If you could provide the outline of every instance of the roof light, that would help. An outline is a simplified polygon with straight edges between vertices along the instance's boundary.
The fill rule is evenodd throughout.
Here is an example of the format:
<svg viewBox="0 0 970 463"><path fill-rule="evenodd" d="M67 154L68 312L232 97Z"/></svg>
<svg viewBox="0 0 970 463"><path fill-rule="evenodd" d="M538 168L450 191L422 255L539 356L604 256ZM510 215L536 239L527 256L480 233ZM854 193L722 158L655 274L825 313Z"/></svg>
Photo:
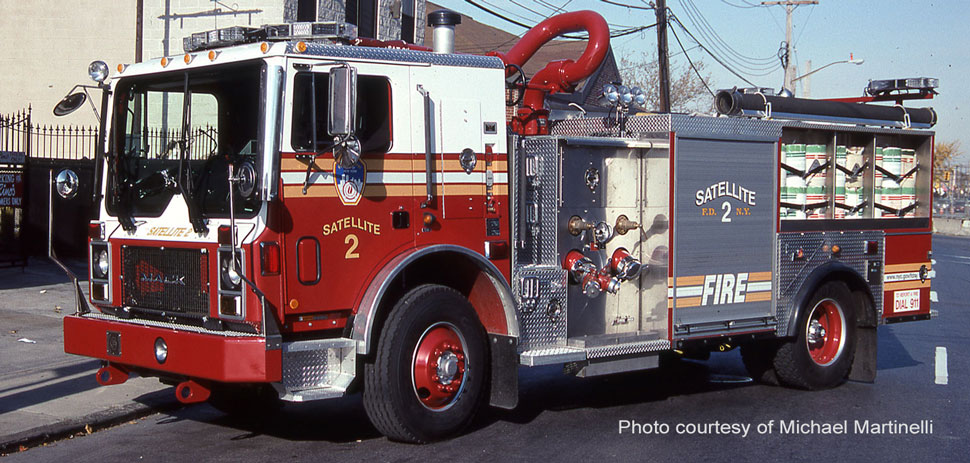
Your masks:
<svg viewBox="0 0 970 463"><path fill-rule="evenodd" d="M88 69L89 75L94 82L100 83L104 81L107 77L109 72L107 64L105 62L98 60L90 63Z"/></svg>
<svg viewBox="0 0 970 463"><path fill-rule="evenodd" d="M268 52L270 50L270 46L268 42L262 42L260 45L260 49L264 54Z"/></svg>
<svg viewBox="0 0 970 463"><path fill-rule="evenodd" d="M118 73L123 73L127 67L127 64L121 63L119 63L116 68Z"/></svg>
<svg viewBox="0 0 970 463"><path fill-rule="evenodd" d="M295 48L297 52L302 53L306 51L307 50L307 46L306 42L302 41L300 41L296 44Z"/></svg>
<svg viewBox="0 0 970 463"><path fill-rule="evenodd" d="M188 53L186 53L183 58L183 60L185 63L186 64L190 64L194 57L195 56Z"/></svg>
<svg viewBox="0 0 970 463"><path fill-rule="evenodd" d="M218 57L219 53L219 52L214 50L210 50L208 53L208 59L209 57L210 61L213 61Z"/></svg>
<svg viewBox="0 0 970 463"><path fill-rule="evenodd" d="M161 66L166 68L170 61L167 57L163 57L160 61Z"/></svg>

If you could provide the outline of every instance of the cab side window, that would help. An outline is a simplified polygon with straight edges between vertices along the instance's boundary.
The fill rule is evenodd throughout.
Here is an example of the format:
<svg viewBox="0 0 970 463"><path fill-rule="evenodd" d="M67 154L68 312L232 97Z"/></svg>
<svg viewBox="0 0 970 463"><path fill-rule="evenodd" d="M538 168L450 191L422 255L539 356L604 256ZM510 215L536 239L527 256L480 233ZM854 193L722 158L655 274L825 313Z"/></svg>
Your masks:
<svg viewBox="0 0 970 463"><path fill-rule="evenodd" d="M296 75L294 83L293 110L291 133L291 144L294 149L300 151L313 151L326 150L333 142L333 136L328 133L329 81L329 73L319 73L301 72ZM363 153L386 153L391 147L391 104L390 83L386 77L359 75L357 83L357 130L355 134L361 143ZM313 147L313 130L315 124L316 130L317 146Z"/></svg>

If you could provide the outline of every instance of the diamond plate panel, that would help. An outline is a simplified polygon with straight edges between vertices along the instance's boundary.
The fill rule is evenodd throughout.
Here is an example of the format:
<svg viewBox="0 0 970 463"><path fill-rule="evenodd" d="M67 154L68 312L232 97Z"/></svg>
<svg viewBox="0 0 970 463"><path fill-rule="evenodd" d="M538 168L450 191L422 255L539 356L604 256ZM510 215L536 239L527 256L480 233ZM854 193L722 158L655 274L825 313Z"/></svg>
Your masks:
<svg viewBox="0 0 970 463"><path fill-rule="evenodd" d="M310 55L351 59L363 59L417 63L425 63L435 65L503 69L504 65L500 58L495 57L466 54L443 54L421 51L401 49L356 46L336 45L322 43L306 42L307 50L301 54L295 51L296 42L287 42L286 53L302 56Z"/></svg>
<svg viewBox="0 0 970 463"><path fill-rule="evenodd" d="M777 328L779 336L788 336L788 322L792 314L794 299L801 287L801 283L818 267L830 261L830 253L823 250L824 246L838 245L841 249L838 260L851 268L864 278L867 273L867 261L877 259L884 265L884 231L865 231L863 232L825 232L790 234L780 234L778 238L779 260L774 284L777 289ZM881 319L883 303L882 280L869 283L877 312L877 319ZM878 256L865 254L865 241L878 241L880 252ZM790 256L800 248L805 252L805 260L794 261Z"/></svg>
<svg viewBox="0 0 970 463"><path fill-rule="evenodd" d="M556 224L560 178L560 147L558 139L547 137L525 138L522 148L514 160L514 172L524 174L516 174L515 187L520 196L524 192L524 199L514 201L518 220L514 220L515 226L513 232L521 242L517 248L515 265L559 265L557 251L557 229ZM525 206L525 211L518 210Z"/></svg>
<svg viewBox="0 0 970 463"><path fill-rule="evenodd" d="M356 343L351 340L336 343L325 340L287 343L283 345L282 370L282 381L287 391L293 391L349 384L345 379L349 375L353 377L353 370L349 364L353 364L356 356Z"/></svg>
<svg viewBox="0 0 970 463"><path fill-rule="evenodd" d="M680 136L703 136L707 138L742 138L752 140L775 140L780 138L783 125L780 121L744 118L703 116L699 115L661 114L660 115L630 116L622 127L614 118L579 118L557 121L551 125L551 134L568 136L641 137L659 133L675 132Z"/></svg>
<svg viewBox="0 0 970 463"><path fill-rule="evenodd" d="M587 357L591 359L631 354L636 354L659 351L670 350L670 341L665 339L657 339L648 341L628 343L623 344L589 348L586 349Z"/></svg>
<svg viewBox="0 0 970 463"><path fill-rule="evenodd" d="M513 276L513 288L518 308L517 315L520 327L519 352L551 346L565 346L567 333L566 289L567 271L558 267L541 267L529 266L516 269ZM532 281L538 285L537 291L527 288L530 297L523 297L523 282ZM551 304L558 304L558 314L549 309Z"/></svg>
<svg viewBox="0 0 970 463"><path fill-rule="evenodd" d="M783 124L773 120L727 117L696 116L675 114L671 116L671 124L673 131L682 137L701 136L705 138L742 138L746 140L778 140L781 136Z"/></svg>

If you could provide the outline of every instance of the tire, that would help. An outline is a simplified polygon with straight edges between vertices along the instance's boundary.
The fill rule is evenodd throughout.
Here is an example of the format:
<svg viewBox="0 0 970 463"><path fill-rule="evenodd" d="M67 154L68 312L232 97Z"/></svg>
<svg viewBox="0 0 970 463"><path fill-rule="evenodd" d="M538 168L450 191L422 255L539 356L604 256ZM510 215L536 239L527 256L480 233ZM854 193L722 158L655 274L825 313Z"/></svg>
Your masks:
<svg viewBox="0 0 970 463"><path fill-rule="evenodd" d="M779 347L773 363L779 379L784 385L811 390L831 388L844 382L852 363L856 340L856 309L852 295L847 286L840 282L828 282L819 287L810 300L805 313L801 314L797 326L795 337Z"/></svg>
<svg viewBox="0 0 970 463"><path fill-rule="evenodd" d="M740 346L741 358L746 369L753 380L760 383L777 386L779 383L778 377L773 364L773 361L778 349L776 344L768 341L745 344Z"/></svg>
<svg viewBox="0 0 970 463"><path fill-rule="evenodd" d="M363 398L365 409L373 425L390 439L404 442L425 443L453 436L466 427L472 420L486 394L488 371L486 335L470 303L458 291L438 285L422 285L408 292L393 308L380 335L374 358L363 366L365 379Z"/></svg>
<svg viewBox="0 0 970 463"><path fill-rule="evenodd" d="M211 389L211 395L207 402L219 411L238 419L253 421L260 420L274 416L281 410L282 403L276 391L267 384L237 384L215 383Z"/></svg>

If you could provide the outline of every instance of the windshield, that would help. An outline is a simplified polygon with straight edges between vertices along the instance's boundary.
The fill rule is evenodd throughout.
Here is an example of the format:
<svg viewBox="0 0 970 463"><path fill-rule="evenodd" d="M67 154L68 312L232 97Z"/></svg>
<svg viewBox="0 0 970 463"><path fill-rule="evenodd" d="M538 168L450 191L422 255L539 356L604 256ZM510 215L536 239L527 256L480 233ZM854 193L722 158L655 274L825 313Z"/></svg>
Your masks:
<svg viewBox="0 0 970 463"><path fill-rule="evenodd" d="M257 61L122 79L116 88L115 113L110 150L109 186L107 203L109 212L129 216L160 216L176 194L182 194L191 214L206 217L229 217L229 192L228 167L231 162L236 169L251 168L259 179L258 139L260 112L262 62ZM235 188L236 215L251 217L258 210L260 203L254 188ZM247 197L239 193L240 189L251 193Z"/></svg>

